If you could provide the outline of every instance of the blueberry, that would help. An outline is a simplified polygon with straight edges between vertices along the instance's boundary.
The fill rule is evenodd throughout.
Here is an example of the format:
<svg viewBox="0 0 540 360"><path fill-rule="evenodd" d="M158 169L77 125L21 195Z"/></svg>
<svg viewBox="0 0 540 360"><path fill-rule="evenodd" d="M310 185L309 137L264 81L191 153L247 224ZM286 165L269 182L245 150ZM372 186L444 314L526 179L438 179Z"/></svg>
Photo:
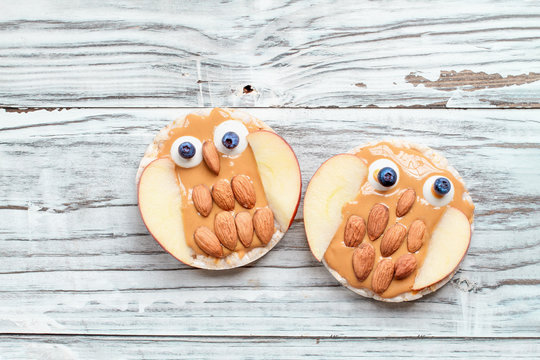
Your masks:
<svg viewBox="0 0 540 360"><path fill-rule="evenodd" d="M394 185L396 183L397 179L397 174L395 170L390 167L383 167L378 173L377 177L380 184L385 187L389 187Z"/></svg>
<svg viewBox="0 0 540 360"><path fill-rule="evenodd" d="M195 154L196 153L196 149L194 145L190 142L184 142L179 145L179 146L178 150L179 154L182 158L188 159L192 158Z"/></svg>
<svg viewBox="0 0 540 360"><path fill-rule="evenodd" d="M225 133L222 138L222 144L228 149L232 149L239 145L239 137L237 133L231 131L226 133Z"/></svg>
<svg viewBox="0 0 540 360"><path fill-rule="evenodd" d="M436 179L434 183L433 188L436 194L443 196L450 192L451 188L451 183L447 178L443 177L440 177Z"/></svg>

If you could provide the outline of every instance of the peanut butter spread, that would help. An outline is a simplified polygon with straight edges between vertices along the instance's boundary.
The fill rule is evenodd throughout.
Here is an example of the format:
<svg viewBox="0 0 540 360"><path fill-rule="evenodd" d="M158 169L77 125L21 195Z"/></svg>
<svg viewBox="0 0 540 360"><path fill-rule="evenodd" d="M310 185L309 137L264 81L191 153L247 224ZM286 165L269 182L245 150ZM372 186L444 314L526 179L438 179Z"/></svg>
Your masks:
<svg viewBox="0 0 540 360"><path fill-rule="evenodd" d="M372 241L368 236L367 231L362 242L371 244L375 250L375 263L371 272L363 281L359 281L353 269L353 253L356 247L349 247L345 245L344 238L345 227L350 216L354 215L362 217L367 225L370 211L377 204L382 204L389 208L389 217L386 230L396 223L402 224L408 229L414 220L420 220L424 222L426 228L423 243L420 249L413 253L417 263L416 270L402 280L393 279L387 289L378 295L384 298L390 298L411 291L418 270L422 265L428 250L430 236L448 207L452 207L462 211L471 223L473 218L474 206L465 194L466 190L462 182L446 169L438 167L418 150L398 147L388 142L383 142L361 148L355 154L368 165L379 159L388 159L394 162L399 170L399 177L396 186L386 191L379 191L366 179L362 185L359 193L354 200L343 206L342 211L343 220L325 253L324 258L328 266L345 278L350 286L372 290L372 278L378 263L384 259L391 259L395 264L399 257L409 253L406 236L397 250L387 257L381 255L381 244L384 234ZM423 187L426 180L433 176L442 176L450 180L454 188L454 192L452 200L444 206L438 207L431 204L424 198ZM416 197L410 210L402 217L396 217L396 206L401 195L409 189L414 189ZM369 177L377 174L368 174Z"/></svg>
<svg viewBox="0 0 540 360"><path fill-rule="evenodd" d="M192 190L196 185L205 184L210 190L217 181L225 178L229 183L235 175L246 175L253 185L256 196L255 206L249 210L243 207L235 200L234 209L230 212L234 215L240 212L248 212L252 217L257 209L267 207L267 201L254 156L249 144L241 154L234 156L219 153L220 170L218 175L211 171L204 161L192 168L184 168L176 166L177 179L182 195L182 213L186 243L198 255L208 255L194 242L194 232L199 226L204 226L214 231L214 221L216 214L225 211L212 201L212 209L207 217L200 215L193 204ZM187 115L183 126L172 128L169 132L169 138L159 145L158 158L170 158L171 147L175 140L182 136L192 136L198 138L203 144L206 140L212 142L214 138L214 131L217 126L227 120L234 120L226 110L215 108L208 116L193 114ZM254 233L252 242L248 248L244 247L242 243L238 240L235 250L241 258L249 249L264 246ZM250 133L262 129L256 123L243 123ZM231 254L231 250L223 247L224 256Z"/></svg>

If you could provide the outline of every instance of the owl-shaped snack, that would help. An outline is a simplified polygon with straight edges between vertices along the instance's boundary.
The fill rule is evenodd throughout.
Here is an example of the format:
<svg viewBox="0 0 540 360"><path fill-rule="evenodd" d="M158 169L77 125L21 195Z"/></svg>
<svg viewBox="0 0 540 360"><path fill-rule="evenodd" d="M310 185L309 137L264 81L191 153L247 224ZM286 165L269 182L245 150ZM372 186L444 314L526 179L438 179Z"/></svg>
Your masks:
<svg viewBox="0 0 540 360"><path fill-rule="evenodd" d="M449 166L446 159L430 148L401 141L393 140L363 145L345 154L336 155L323 163L313 176L307 188L304 200L304 219L307 238L313 254L341 284L361 295L383 301L394 302L413 300L438 289L451 279L468 250L471 238L474 206L461 178L455 169Z"/></svg>
<svg viewBox="0 0 540 360"><path fill-rule="evenodd" d="M210 111L201 111L176 120L160 131L146 150L137 174L139 210L146 227L158 243L175 258L194 267L209 269L227 269L245 265L261 257L276 245L292 223L298 207L301 191L301 176L297 158L288 143L263 122L238 110L216 108Z"/></svg>

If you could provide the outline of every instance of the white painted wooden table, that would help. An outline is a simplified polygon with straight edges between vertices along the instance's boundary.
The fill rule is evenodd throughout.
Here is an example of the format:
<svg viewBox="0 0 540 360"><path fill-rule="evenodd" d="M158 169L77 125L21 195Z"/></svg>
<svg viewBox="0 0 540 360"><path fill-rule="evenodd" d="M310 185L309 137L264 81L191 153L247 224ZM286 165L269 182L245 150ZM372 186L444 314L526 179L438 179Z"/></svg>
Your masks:
<svg viewBox="0 0 540 360"><path fill-rule="evenodd" d="M298 2L238 1L234 3L157 1L46 2L22 1L0 3L0 198L0 359L79 359L340 358L537 358L540 351L540 109L540 49L540 7L538 1L324 1ZM239 106L268 122L291 143L300 160L305 186L322 160L366 141L393 136L424 143L442 151L462 174L477 205L475 231L468 256L453 281L437 292L413 303L385 304L358 297L340 286L309 252L304 233L301 210L288 234L272 252L250 267L217 273L185 267L163 251L148 234L137 212L134 178L138 162L154 133L174 118L202 106Z"/></svg>

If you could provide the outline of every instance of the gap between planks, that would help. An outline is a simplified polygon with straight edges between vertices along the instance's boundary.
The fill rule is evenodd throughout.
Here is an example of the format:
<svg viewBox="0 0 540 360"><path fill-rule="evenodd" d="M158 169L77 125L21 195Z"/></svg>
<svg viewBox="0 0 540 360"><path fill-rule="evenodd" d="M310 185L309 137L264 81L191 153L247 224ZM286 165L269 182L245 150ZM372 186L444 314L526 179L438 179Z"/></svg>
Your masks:
<svg viewBox="0 0 540 360"><path fill-rule="evenodd" d="M464 110L487 110L491 111L524 110L540 110L540 103L538 107L505 108L457 107L417 106L399 106L393 107L371 106L348 106L344 107L332 106L301 107L297 106L232 106L223 105L195 107L191 106L111 106L83 107L5 107L0 107L4 112L27 113L46 110L50 112L55 111L84 110L138 110L161 109L175 109L182 110L205 109L220 107L234 109L239 109L249 111L249 109L296 110L361 110L365 109L376 110Z"/></svg>
<svg viewBox="0 0 540 360"><path fill-rule="evenodd" d="M473 340L477 341L506 340L540 340L540 336L518 336L514 337L508 336L430 336L423 335L413 336L406 335L402 336L352 336L332 335L310 336L284 335L259 335L255 334L250 336L230 335L210 335L214 339L245 340L261 339L276 340L281 340L285 339L292 340L372 340L413 340L417 339L422 340L461 340L466 341ZM14 336L19 337L63 337L68 338L73 337L96 338L120 338L176 340L177 339L205 339L209 337L205 335L169 335L135 334L98 333L94 334L74 333L25 333L7 332L5 333L0 333L0 339Z"/></svg>

